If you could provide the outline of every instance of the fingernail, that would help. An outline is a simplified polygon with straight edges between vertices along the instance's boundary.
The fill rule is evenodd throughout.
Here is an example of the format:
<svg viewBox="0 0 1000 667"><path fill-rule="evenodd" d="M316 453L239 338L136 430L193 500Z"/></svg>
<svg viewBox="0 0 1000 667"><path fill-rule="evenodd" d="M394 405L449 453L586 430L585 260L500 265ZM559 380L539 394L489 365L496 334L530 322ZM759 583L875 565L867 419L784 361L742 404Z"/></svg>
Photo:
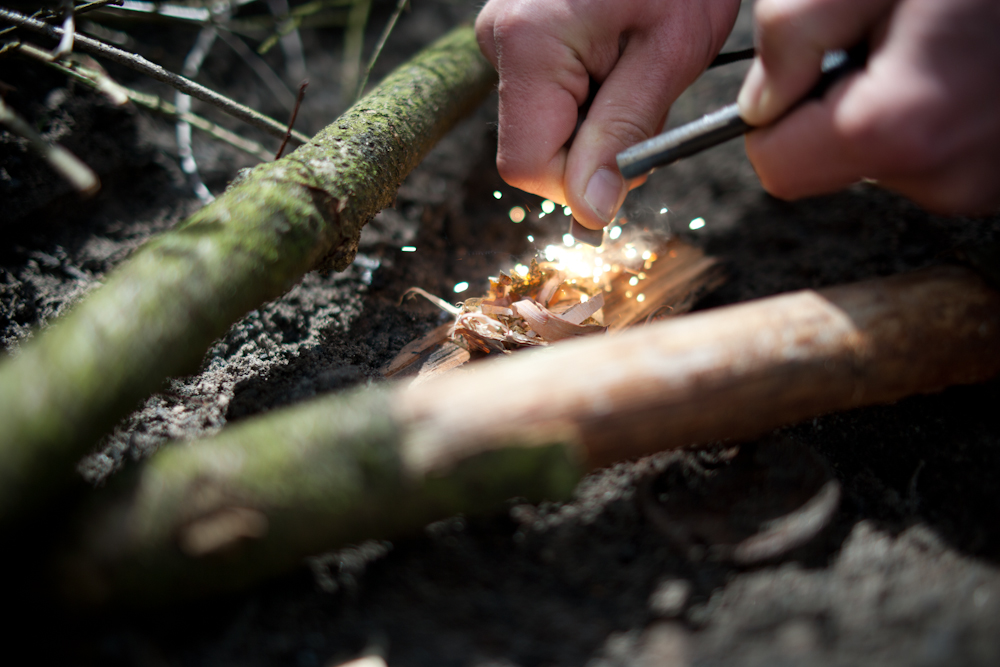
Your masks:
<svg viewBox="0 0 1000 667"><path fill-rule="evenodd" d="M619 207L624 187L624 181L620 175L605 168L599 168L591 177L587 185L584 198L599 218L606 224L610 223Z"/></svg>
<svg viewBox="0 0 1000 667"><path fill-rule="evenodd" d="M766 110L771 95L760 58L755 58L747 74L737 99L741 118L751 125L758 125L763 124Z"/></svg>

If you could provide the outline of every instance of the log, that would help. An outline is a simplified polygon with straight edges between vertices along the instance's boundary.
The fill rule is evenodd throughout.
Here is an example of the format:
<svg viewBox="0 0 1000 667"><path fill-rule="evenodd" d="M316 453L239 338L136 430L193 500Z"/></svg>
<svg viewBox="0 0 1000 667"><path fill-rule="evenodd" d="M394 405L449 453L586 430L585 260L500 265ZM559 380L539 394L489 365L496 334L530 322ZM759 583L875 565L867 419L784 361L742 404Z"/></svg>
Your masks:
<svg viewBox="0 0 1000 667"><path fill-rule="evenodd" d="M144 467L100 493L76 521L79 532L60 564L64 583L77 599L146 601L237 588L295 566L303 556L367 538L394 538L454 512L477 513L510 496L566 498L585 471L619 460L686 445L752 437L772 428L822 414L938 390L953 384L984 381L1000 373L1000 297L975 274L959 267L940 268L818 291L802 291L667 320L614 335L586 338L469 365L460 373L442 375L416 387L391 382L388 389L328 397L242 423L204 441L160 450Z"/></svg>
<svg viewBox="0 0 1000 667"><path fill-rule="evenodd" d="M361 229L378 211L391 204L400 183L451 126L482 102L494 86L496 73L480 54L472 28L462 26L432 45L387 78L380 86L306 144L282 160L258 166L232 184L223 196L175 228L146 244L77 307L0 364L0 524L10 521L72 480L77 459L142 399L158 389L167 377L194 372L209 346L244 314L291 288L308 271L317 268L344 269L354 258Z"/></svg>

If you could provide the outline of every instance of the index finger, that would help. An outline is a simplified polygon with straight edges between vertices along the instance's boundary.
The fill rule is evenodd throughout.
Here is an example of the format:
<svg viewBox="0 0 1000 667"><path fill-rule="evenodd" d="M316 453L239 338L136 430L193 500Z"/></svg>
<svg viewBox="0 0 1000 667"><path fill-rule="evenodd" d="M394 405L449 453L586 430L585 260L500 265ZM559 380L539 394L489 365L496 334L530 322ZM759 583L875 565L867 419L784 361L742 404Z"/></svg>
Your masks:
<svg viewBox="0 0 1000 667"><path fill-rule="evenodd" d="M491 18L493 39L489 40L487 28L478 28L481 42L491 42L499 76L499 136L497 164L501 176L511 185L565 204L563 176L567 153L566 145L576 128L579 106L585 102L589 88L590 76L581 58L565 41L549 33L546 26L553 22L525 16L519 4Z"/></svg>

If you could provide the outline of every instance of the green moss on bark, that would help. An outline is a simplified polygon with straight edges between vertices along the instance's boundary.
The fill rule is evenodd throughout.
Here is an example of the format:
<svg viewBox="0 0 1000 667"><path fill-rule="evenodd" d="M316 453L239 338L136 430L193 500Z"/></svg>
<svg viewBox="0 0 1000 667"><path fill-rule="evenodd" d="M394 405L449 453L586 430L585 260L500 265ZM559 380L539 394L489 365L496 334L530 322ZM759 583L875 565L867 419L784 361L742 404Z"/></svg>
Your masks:
<svg viewBox="0 0 1000 667"><path fill-rule="evenodd" d="M169 232L148 243L108 277L106 284L0 367L0 522L9 521L71 479L75 461L139 401L157 389L166 377L193 372L210 344L245 313L286 291L312 268L344 269L353 259L362 227L380 210L390 204L402 180L454 123L486 98L496 75L479 53L471 27L461 27L420 53L310 142L280 161L257 166L215 202Z"/></svg>
<svg viewBox="0 0 1000 667"><path fill-rule="evenodd" d="M149 602L239 588L297 565L304 556L370 538L392 538L419 530L429 522L458 513L473 514L491 509L509 497L564 499L573 491L583 469L571 443L558 440L509 442L506 447L470 454L444 469L419 472L406 460L412 429L393 418L394 395L384 390L367 389L314 401L243 422L203 441L163 448L140 469L96 495L78 519L79 539L62 563L62 573L70 594L88 601L111 599Z"/></svg>

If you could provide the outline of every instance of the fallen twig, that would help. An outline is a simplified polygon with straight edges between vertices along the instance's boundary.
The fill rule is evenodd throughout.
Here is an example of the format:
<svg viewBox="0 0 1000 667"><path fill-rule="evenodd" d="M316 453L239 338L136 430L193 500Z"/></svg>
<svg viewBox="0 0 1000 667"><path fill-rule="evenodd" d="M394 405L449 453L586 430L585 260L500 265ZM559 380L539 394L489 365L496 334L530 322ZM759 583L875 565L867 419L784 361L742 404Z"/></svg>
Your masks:
<svg viewBox="0 0 1000 667"><path fill-rule="evenodd" d="M303 81L307 76L307 71L303 46L299 32L296 26L291 23L291 27L280 36L280 42L284 56L286 77L292 81ZM267 0L268 8L276 20L288 16L290 8L287 0Z"/></svg>
<svg viewBox="0 0 1000 667"><path fill-rule="evenodd" d="M72 53L74 44L76 32L74 10L74 0L63 0L64 20L62 26L62 35L58 45L52 54L53 59L63 57Z"/></svg>
<svg viewBox="0 0 1000 667"><path fill-rule="evenodd" d="M191 125L184 119L183 114L190 113L191 107L191 96L175 90L175 104L179 112L175 127L175 131L181 170L187 175L189 184L202 203L210 204L215 198L201 178L193 151ZM218 35L218 31L214 25L209 24L202 28L185 59L182 72L186 77L196 77Z"/></svg>
<svg viewBox="0 0 1000 667"><path fill-rule="evenodd" d="M270 152L258 143L243 137L196 114L179 111L176 106L153 94L140 92L117 83L98 69L70 60L51 61L46 52L30 45L18 43L14 46L20 53L40 61L104 93L117 104L129 101L170 118L183 118L193 127L262 161L270 161L273 157Z"/></svg>
<svg viewBox="0 0 1000 667"><path fill-rule="evenodd" d="M355 99L362 95L367 84L372 70L383 48L403 11L408 4L410 0L398 0L397 5L374 48L357 88Z"/></svg>
<svg viewBox="0 0 1000 667"><path fill-rule="evenodd" d="M122 64L173 87L178 91L214 105L226 113L263 131L277 138L283 138L287 127L277 121L182 76L172 73L140 56L117 48L90 37L76 34L75 44L78 48ZM61 29L8 9L0 8L0 19L16 25L59 40L63 33ZM302 133L293 132L293 138L302 143L307 143L310 139Z"/></svg>
<svg viewBox="0 0 1000 667"><path fill-rule="evenodd" d="M96 174L82 161L60 145L47 142L24 120L0 99L0 124L5 125L17 135L27 140L30 147L34 150L61 176L65 179L80 193L85 196L91 196L99 190L100 182Z"/></svg>
<svg viewBox="0 0 1000 667"><path fill-rule="evenodd" d="M306 89L308 85L308 81L303 81L300 85L288 125L288 129L284 138L276 154L274 159L280 159L285 149L292 132Z"/></svg>
<svg viewBox="0 0 1000 667"><path fill-rule="evenodd" d="M293 108L295 97L286 84L256 52L244 43L240 37L226 29L224 25L219 28L218 37L244 61L254 73L269 89L277 102L290 112Z"/></svg>
<svg viewBox="0 0 1000 667"><path fill-rule="evenodd" d="M509 496L563 498L587 469L669 448L730 438L748 438L778 426L833 411L886 402L956 384L983 381L1000 373L1000 296L970 271L952 267L940 268L819 291L801 291L655 323L613 336L586 338L471 366L465 373L441 376L413 389L397 385L389 391L363 391L326 398L252 419L189 446L163 448L141 469L111 487L79 519L76 546L62 563L76 595L95 600L113 597L151 600L235 588L296 565L302 556L368 538L392 538L455 512L476 513Z"/></svg>
<svg viewBox="0 0 1000 667"><path fill-rule="evenodd" d="M341 82L342 100L344 104L352 104L359 98L358 89L358 82L361 74L364 39L364 31L371 8L372 0L353 0L348 16L344 36L343 59Z"/></svg>
<svg viewBox="0 0 1000 667"><path fill-rule="evenodd" d="M256 167L210 205L173 230L147 243L69 314L22 347L16 357L5 359L0 367L0 521L10 520L72 478L74 463L107 429L170 376L194 371L210 343L247 312L286 291L313 267L343 269L353 260L362 226L392 201L401 181L448 129L487 96L495 81L495 71L480 55L472 29L465 26L450 33L399 68L377 88L307 144L281 160Z"/></svg>

